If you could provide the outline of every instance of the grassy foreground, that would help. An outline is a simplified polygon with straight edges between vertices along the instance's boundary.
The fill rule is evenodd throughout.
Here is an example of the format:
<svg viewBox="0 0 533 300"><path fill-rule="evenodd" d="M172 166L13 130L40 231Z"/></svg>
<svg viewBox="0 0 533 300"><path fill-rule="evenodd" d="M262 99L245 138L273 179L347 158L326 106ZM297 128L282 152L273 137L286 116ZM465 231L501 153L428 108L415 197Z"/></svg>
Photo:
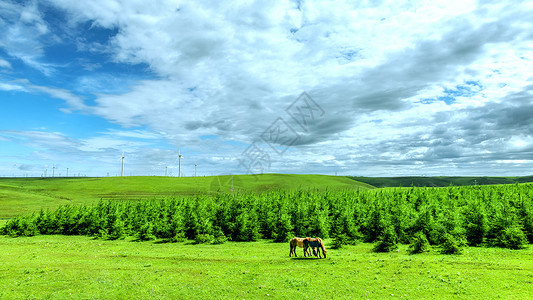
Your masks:
<svg viewBox="0 0 533 300"><path fill-rule="evenodd" d="M265 174L263 175L248 175L197 177L121 177L81 178L0 178L0 218L7 218L37 212L41 209L53 209L66 204L81 205L93 205L101 199L108 199L139 200L189 195L225 193L236 192L262 192L274 190L294 190L298 189L329 190L350 190L359 189L366 190L374 187L343 177L316 175Z"/></svg>
<svg viewBox="0 0 533 300"><path fill-rule="evenodd" d="M533 294L533 252L531 248L517 251L491 248L467 248L467 254L456 256L441 255L436 252L408 256L404 245L398 253L371 253L372 244L346 246L338 250L328 249L328 259L288 258L289 247L287 243L278 244L267 241L241 243L231 242L220 245L194 245L183 243L134 242L126 240L105 241L79 236L38 236L27 238L10 238L0 235L0 299L65 299L215 299L219 298L260 299L272 298L299 299L372 299L395 298L418 299L485 299L489 298L526 299ZM297 248L297 253L301 256L303 251Z"/></svg>

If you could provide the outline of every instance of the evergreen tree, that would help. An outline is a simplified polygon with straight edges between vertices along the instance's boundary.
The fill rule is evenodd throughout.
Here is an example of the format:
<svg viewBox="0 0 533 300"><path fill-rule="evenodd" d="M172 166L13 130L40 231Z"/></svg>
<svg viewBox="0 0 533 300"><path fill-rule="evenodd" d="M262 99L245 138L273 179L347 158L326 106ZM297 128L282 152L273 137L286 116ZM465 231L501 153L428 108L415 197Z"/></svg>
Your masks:
<svg viewBox="0 0 533 300"><path fill-rule="evenodd" d="M289 240L293 235L292 230L291 218L290 217L287 213L281 212L278 219L275 222L275 230L273 236L275 242L285 242Z"/></svg>
<svg viewBox="0 0 533 300"><path fill-rule="evenodd" d="M154 230L152 222L146 221L137 234L138 240L140 241L144 241L153 240L156 238L154 234L153 235Z"/></svg>
<svg viewBox="0 0 533 300"><path fill-rule="evenodd" d="M398 249L398 239L396 233L396 232L393 226L388 226L383 232L379 238L378 242L374 245L373 250L375 252L390 252Z"/></svg>
<svg viewBox="0 0 533 300"><path fill-rule="evenodd" d="M496 246L512 249L524 249L528 243L527 238L525 234L519 226L513 226L503 230L496 241Z"/></svg>
<svg viewBox="0 0 533 300"><path fill-rule="evenodd" d="M446 254L462 254L464 246L466 245L466 239L462 236L458 236L448 233L447 232L444 236L444 240L442 244L440 245L441 247L441 253Z"/></svg>
<svg viewBox="0 0 533 300"><path fill-rule="evenodd" d="M465 207L464 218L464 227L466 231L466 238L469 245L475 246L483 243L489 227L488 224L488 218L485 210L485 206L479 201L472 201Z"/></svg>
<svg viewBox="0 0 533 300"><path fill-rule="evenodd" d="M412 242L410 243L408 252L411 254L416 254L425 252L429 251L430 247L429 241L424 233L420 231L420 232L416 233L412 239Z"/></svg>

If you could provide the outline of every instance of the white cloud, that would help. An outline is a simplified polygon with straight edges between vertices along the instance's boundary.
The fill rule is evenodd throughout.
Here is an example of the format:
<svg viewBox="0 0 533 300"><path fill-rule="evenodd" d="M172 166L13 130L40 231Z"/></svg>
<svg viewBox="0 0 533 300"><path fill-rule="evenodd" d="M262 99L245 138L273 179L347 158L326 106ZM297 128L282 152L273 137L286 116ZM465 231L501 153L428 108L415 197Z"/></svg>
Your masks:
<svg viewBox="0 0 533 300"><path fill-rule="evenodd" d="M5 60L0 58L0 68L10 69L12 68L10 63L9 62Z"/></svg>
<svg viewBox="0 0 533 300"><path fill-rule="evenodd" d="M8 83L4 83L0 82L0 90L7 91L24 91L25 89L23 86L15 84Z"/></svg>
<svg viewBox="0 0 533 300"><path fill-rule="evenodd" d="M279 116L297 127L284 110L303 91L307 91L325 112L324 117L300 135L300 142L283 156L276 157L275 168L305 169L308 163L319 172L320 168L360 168L371 173L414 171L421 164L437 173L447 167L455 173L461 163L480 169L484 161L499 161L506 150L500 140L507 135L515 146L530 139L533 133L527 122L531 91L533 41L530 5L516 2L484 3L473 1L382 1L359 3L339 1L334 4L318 1L300 2L281 1L273 3L197 2L161 1L156 5L147 2L95 1L89 3L58 0L49 2L67 12L69 26L81 25L115 30L106 44L97 43L99 53L109 54L116 65L147 65L151 77L136 76L126 72L110 75L103 61L82 61L85 67L105 75L86 73L75 78L76 91L37 83L24 85L28 90L40 92L65 101L69 110L98 115L125 128L144 128L140 130L110 131L82 141L84 151L104 151L123 147L129 138L140 139L134 149L151 146L149 140L166 139L173 145L184 144L207 161L208 153L222 161L235 160L245 148L244 144L258 140L262 132ZM37 68L53 68L42 61L43 36L55 37L35 5L3 5L9 20L19 19L0 38L0 47L5 47L10 54ZM91 40L77 39L78 50L91 52L95 45ZM460 158L474 157L478 153L486 153L477 166ZM90 102L75 92L95 96ZM0 88L6 90L16 88L5 83ZM320 163L312 156L321 153ZM216 136L206 141L203 136ZM336 153L325 153L326 148Z"/></svg>
<svg viewBox="0 0 533 300"><path fill-rule="evenodd" d="M42 61L44 53L44 43L49 43L58 38L50 33L47 23L42 17L39 7L38 2L32 1L23 4L4 2L0 6L0 26L5 29L0 32L0 47L6 50L7 54L20 60L46 75L51 75L54 69L54 65Z"/></svg>

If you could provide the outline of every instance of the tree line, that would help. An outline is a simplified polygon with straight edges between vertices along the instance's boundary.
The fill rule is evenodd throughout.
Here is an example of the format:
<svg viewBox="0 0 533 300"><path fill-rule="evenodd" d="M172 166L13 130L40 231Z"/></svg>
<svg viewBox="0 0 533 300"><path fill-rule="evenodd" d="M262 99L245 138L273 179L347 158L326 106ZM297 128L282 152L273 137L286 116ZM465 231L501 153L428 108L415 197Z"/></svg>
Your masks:
<svg viewBox="0 0 533 300"><path fill-rule="evenodd" d="M269 192L260 194L222 194L144 201L101 200L96 206L77 206L65 205L53 210L42 210L36 213L11 219L0 230L0 234L16 237L43 234L86 235L109 239L120 239L130 235L140 240L164 239L171 242L194 240L199 243L222 243L226 241L254 241L260 239L271 239L277 242L286 241L294 236L331 238L334 248L359 241L376 243L375 251L390 251L396 249L399 243L410 244L412 252L422 252L430 245L440 246L445 253L458 253L463 245L477 246L482 245L520 249L533 242L533 184L516 184L512 185L431 188L401 188L364 191L314 191L310 190Z"/></svg>

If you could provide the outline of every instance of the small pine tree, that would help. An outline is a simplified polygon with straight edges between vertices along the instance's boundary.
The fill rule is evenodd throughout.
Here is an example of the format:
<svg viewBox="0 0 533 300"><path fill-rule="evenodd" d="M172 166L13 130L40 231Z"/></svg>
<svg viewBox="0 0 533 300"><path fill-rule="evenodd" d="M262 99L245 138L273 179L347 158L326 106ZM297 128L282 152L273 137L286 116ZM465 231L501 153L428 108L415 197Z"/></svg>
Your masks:
<svg viewBox="0 0 533 300"><path fill-rule="evenodd" d="M227 237L224 234L220 228L217 230L215 230L214 239L212 242L212 244L222 244L226 242L227 241Z"/></svg>
<svg viewBox="0 0 533 300"><path fill-rule="evenodd" d="M533 205L530 203L526 203L528 204L523 204L521 210L521 223L523 226L523 230L526 235L526 236L530 243L533 243Z"/></svg>
<svg viewBox="0 0 533 300"><path fill-rule="evenodd" d="M169 224L168 225L168 231L170 236L169 239L170 242L181 242L185 240L184 222L182 217L178 213L174 213L170 218Z"/></svg>
<svg viewBox="0 0 533 300"><path fill-rule="evenodd" d="M198 244L212 243L214 241L214 237L212 235L208 234L198 234L195 238L195 243Z"/></svg>
<svg viewBox="0 0 533 300"><path fill-rule="evenodd" d="M444 240L442 244L441 245L441 253L444 254L461 254L463 253L463 249L466 244L466 240L463 236L446 233L444 236Z"/></svg>
<svg viewBox="0 0 533 300"><path fill-rule="evenodd" d="M290 217L287 213L282 213L276 223L275 230L274 234L273 235L275 242L285 242L289 240L292 234L292 227Z"/></svg>
<svg viewBox="0 0 533 300"><path fill-rule="evenodd" d="M138 233L138 240L141 241L146 241L155 239L155 237L153 233L153 225L151 222L147 222L143 225L142 225Z"/></svg>
<svg viewBox="0 0 533 300"><path fill-rule="evenodd" d="M429 251L430 247L429 241L428 240L426 236L423 232L419 231L414 236L410 245L409 244L409 248L408 252L411 254L416 254L425 252Z"/></svg>
<svg viewBox="0 0 533 300"><path fill-rule="evenodd" d="M340 233L342 234L336 234L333 239L332 246L333 249L339 249L343 247L341 246L348 244L348 238L346 234Z"/></svg>
<svg viewBox="0 0 533 300"><path fill-rule="evenodd" d="M126 230L125 225L123 221L119 219L115 219L111 225L111 227L107 236L107 238L111 240L115 240L124 238Z"/></svg>
<svg viewBox="0 0 533 300"><path fill-rule="evenodd" d="M33 220L28 217L18 217L20 218L15 218L9 221L5 225L2 230L2 234L8 235L12 237L29 236L34 236L40 233L39 232Z"/></svg>
<svg viewBox="0 0 533 300"><path fill-rule="evenodd" d="M512 226L503 230L497 240L496 246L512 249L524 249L528 243L527 237L526 236L520 227L516 226Z"/></svg>
<svg viewBox="0 0 533 300"><path fill-rule="evenodd" d="M466 207L465 218L464 222L465 222L466 237L469 245L476 246L484 242L485 237L488 231L488 218L485 209L484 205L481 204L481 202L473 202Z"/></svg>
<svg viewBox="0 0 533 300"><path fill-rule="evenodd" d="M398 240L397 235L395 231L393 226L388 226L384 231L375 245L373 249L374 252L390 252L398 249L398 245L397 244Z"/></svg>

